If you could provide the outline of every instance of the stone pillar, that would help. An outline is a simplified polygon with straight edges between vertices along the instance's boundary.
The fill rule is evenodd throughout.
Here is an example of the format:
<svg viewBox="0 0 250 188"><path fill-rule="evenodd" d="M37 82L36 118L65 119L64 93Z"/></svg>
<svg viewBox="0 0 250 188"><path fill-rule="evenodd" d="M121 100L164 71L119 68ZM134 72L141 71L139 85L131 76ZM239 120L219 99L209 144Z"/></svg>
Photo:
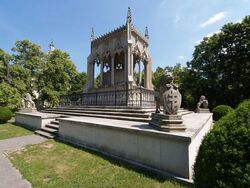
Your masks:
<svg viewBox="0 0 250 188"><path fill-rule="evenodd" d="M152 61L150 57L147 63L147 88L151 90L153 90L152 77Z"/></svg>
<svg viewBox="0 0 250 188"><path fill-rule="evenodd" d="M126 53L124 53L124 81L127 82L128 80L128 54Z"/></svg>
<svg viewBox="0 0 250 188"><path fill-rule="evenodd" d="M131 56L130 69L130 75L132 79L134 75L134 55L132 52ZM133 81L134 81L134 80L133 79Z"/></svg>
<svg viewBox="0 0 250 188"><path fill-rule="evenodd" d="M144 61L144 87L147 88L148 88L148 62L146 61Z"/></svg>
<svg viewBox="0 0 250 188"><path fill-rule="evenodd" d="M90 76L90 82L89 86L90 88L88 89L92 89L94 86L95 72L95 63L94 62L90 62L89 64L90 70L89 68Z"/></svg>
<svg viewBox="0 0 250 188"><path fill-rule="evenodd" d="M100 67L100 83L102 87L103 84L103 61L101 58Z"/></svg>
<svg viewBox="0 0 250 188"><path fill-rule="evenodd" d="M139 60L139 86L141 86L142 76L141 64L141 60Z"/></svg>
<svg viewBox="0 0 250 188"><path fill-rule="evenodd" d="M115 71L114 73L115 69L114 65L115 55L112 55L111 58L111 85L113 86L115 82L114 81L114 75Z"/></svg>

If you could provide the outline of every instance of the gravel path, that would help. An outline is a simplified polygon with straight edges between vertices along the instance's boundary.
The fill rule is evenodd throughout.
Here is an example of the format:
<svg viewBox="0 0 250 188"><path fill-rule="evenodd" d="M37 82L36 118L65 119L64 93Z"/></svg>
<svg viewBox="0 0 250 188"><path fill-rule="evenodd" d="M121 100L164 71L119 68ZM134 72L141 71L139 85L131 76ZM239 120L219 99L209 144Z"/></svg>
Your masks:
<svg viewBox="0 0 250 188"><path fill-rule="evenodd" d="M29 136L25 136L13 138L2 140L0 140L0 188L30 188L32 187L30 183L26 180L22 178L22 176L18 170L11 164L10 160L6 157L4 152L10 150L14 149L18 149L30 144L38 144L45 141L47 139L36 135L27 135Z"/></svg>

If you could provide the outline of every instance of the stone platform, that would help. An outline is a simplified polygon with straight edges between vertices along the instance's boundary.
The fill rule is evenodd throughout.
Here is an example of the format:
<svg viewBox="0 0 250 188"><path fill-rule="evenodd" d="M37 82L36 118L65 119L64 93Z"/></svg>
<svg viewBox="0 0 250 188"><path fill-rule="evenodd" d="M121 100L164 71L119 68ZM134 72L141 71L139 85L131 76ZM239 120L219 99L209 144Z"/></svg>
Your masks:
<svg viewBox="0 0 250 188"><path fill-rule="evenodd" d="M202 114L192 113L183 116L183 122L186 126L186 130L182 132L164 132L155 129L149 126L148 123L142 122L123 121L110 119L87 117L81 117L59 118L59 139L78 145L92 149L120 159L130 163L148 168L168 175L174 177L187 180L188 181L192 181L193 170L192 169L199 146L203 137L212 127L212 114Z"/></svg>

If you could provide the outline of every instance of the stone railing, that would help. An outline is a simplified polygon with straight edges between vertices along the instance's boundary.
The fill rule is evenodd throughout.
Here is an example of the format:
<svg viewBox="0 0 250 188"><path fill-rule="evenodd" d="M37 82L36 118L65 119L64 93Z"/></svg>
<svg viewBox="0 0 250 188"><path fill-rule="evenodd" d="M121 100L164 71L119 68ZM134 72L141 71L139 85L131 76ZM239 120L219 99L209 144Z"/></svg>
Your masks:
<svg viewBox="0 0 250 188"><path fill-rule="evenodd" d="M69 95L61 96L60 99L59 106L112 106L120 106L137 107L141 108L142 107L151 107L155 106L155 97L157 93L154 91L143 88L134 88L136 89L121 90L105 91L101 92L97 92L78 94Z"/></svg>

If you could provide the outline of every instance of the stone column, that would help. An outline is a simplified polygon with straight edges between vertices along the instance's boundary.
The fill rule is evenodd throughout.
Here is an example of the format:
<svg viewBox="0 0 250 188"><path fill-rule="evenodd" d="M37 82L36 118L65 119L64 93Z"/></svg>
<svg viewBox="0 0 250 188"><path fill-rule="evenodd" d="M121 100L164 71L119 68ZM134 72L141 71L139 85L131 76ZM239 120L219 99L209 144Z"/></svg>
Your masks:
<svg viewBox="0 0 250 188"><path fill-rule="evenodd" d="M146 88L152 90L153 89L152 78L152 71L151 67L152 69L151 65L152 67L151 62L152 62L150 57L147 61L146 67L147 73L147 77L146 81L147 85L146 83Z"/></svg>
<svg viewBox="0 0 250 188"><path fill-rule="evenodd" d="M144 87L147 88L148 88L148 62L146 61L144 61Z"/></svg>
<svg viewBox="0 0 250 188"><path fill-rule="evenodd" d="M124 81L127 82L128 80L128 54L126 53L124 53Z"/></svg>
<svg viewBox="0 0 250 188"><path fill-rule="evenodd" d="M114 63L115 57L115 55L112 55L111 58L111 84L113 87L114 83L114 75L115 71L114 73L115 70Z"/></svg>
<svg viewBox="0 0 250 188"><path fill-rule="evenodd" d="M141 86L142 76L141 64L141 60L139 60L139 86Z"/></svg>
<svg viewBox="0 0 250 188"><path fill-rule="evenodd" d="M101 58L100 67L100 83L102 87L103 84L103 61Z"/></svg>
<svg viewBox="0 0 250 188"><path fill-rule="evenodd" d="M131 57L130 68L130 73L132 79L134 75L134 55L135 54L131 53ZM134 80L133 79L133 81L134 81Z"/></svg>
<svg viewBox="0 0 250 188"><path fill-rule="evenodd" d="M90 61L89 63L88 61L88 69L87 76L88 78L87 83L88 87L87 90L88 90L94 87L94 62Z"/></svg>

